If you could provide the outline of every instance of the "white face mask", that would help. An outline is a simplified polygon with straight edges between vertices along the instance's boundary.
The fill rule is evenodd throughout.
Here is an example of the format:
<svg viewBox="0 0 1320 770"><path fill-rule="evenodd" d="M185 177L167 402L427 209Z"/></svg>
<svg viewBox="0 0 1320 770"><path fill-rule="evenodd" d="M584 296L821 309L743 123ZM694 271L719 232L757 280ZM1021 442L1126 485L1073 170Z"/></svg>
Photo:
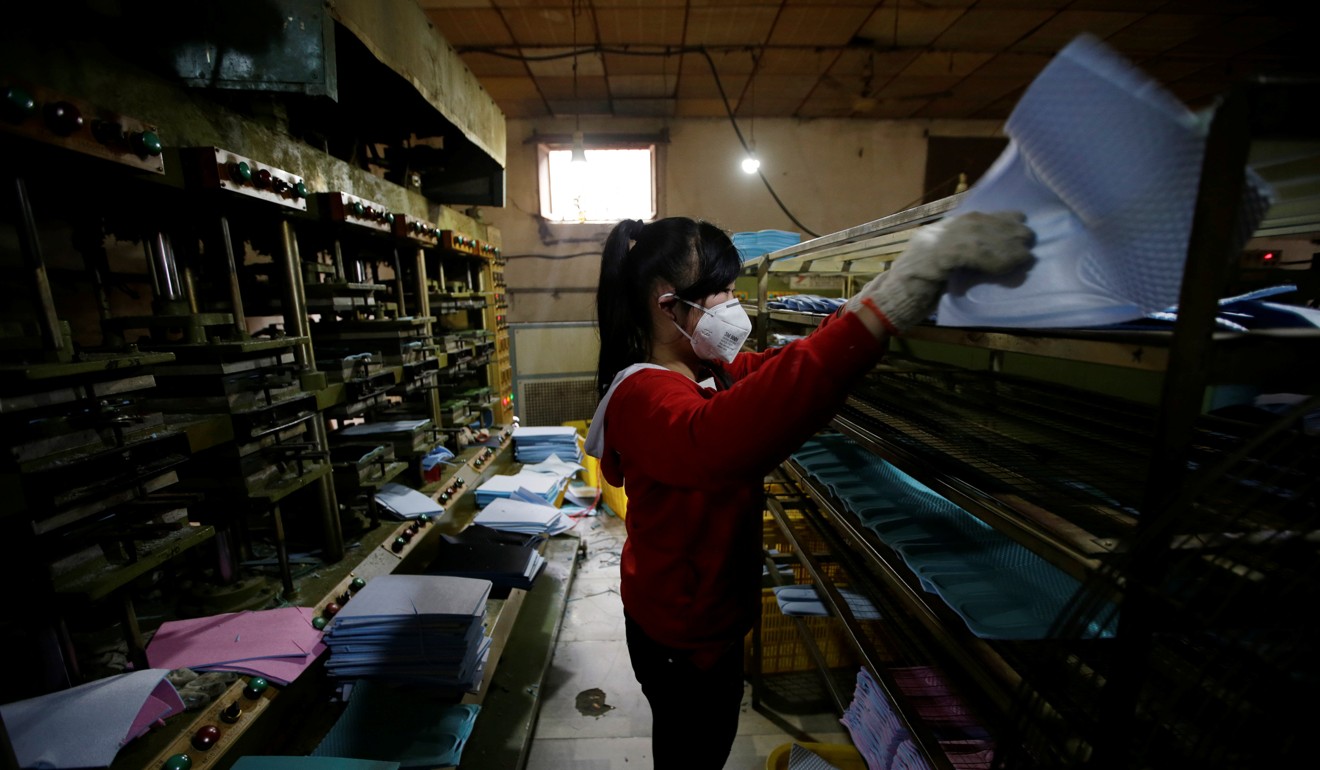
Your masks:
<svg viewBox="0 0 1320 770"><path fill-rule="evenodd" d="M682 302L703 312L691 336L675 322L676 326L682 334L690 340L693 350L702 360L720 360L730 364L752 332L752 323L738 299L732 299L708 309L692 302L678 298ZM667 294L662 297L675 295Z"/></svg>

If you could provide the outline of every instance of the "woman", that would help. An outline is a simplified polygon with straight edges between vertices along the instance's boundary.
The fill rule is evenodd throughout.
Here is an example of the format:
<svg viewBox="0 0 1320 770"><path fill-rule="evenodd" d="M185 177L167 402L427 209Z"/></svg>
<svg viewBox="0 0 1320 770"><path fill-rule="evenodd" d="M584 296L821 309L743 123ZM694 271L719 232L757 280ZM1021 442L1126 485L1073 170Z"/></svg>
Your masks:
<svg viewBox="0 0 1320 770"><path fill-rule="evenodd" d="M1021 215L968 213L922 229L897 261L807 337L764 352L739 352L752 326L732 292L742 261L727 234L712 224L685 218L621 222L610 232L602 259L597 305L601 342L597 380L603 396L589 430L587 445L609 483L624 487L629 501L620 583L631 663L653 712L653 751L656 768L723 768L735 736L743 691L743 638L757 621L761 605L763 477L831 419L851 387L882 357L888 337L931 314L950 271L961 268L1001 273L1028 261L1032 236Z"/></svg>

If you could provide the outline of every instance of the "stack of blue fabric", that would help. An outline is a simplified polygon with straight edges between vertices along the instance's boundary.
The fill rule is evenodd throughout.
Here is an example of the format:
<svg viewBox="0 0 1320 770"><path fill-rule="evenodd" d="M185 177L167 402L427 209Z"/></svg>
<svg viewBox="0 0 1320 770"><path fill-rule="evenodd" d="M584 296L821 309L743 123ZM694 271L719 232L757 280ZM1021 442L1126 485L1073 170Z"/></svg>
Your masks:
<svg viewBox="0 0 1320 770"><path fill-rule="evenodd" d="M532 503L552 506L556 504L567 483L565 478L553 474L539 473L525 469L517 473L492 476L475 489L474 497L477 508L484 508L496 500L513 498Z"/></svg>
<svg viewBox="0 0 1320 770"><path fill-rule="evenodd" d="M825 314L833 313L847 301L842 298L825 297L814 295L798 294L779 297L768 301L766 305L768 309Z"/></svg>
<svg viewBox="0 0 1320 770"><path fill-rule="evenodd" d="M821 435L806 443L792 458L817 482L829 488L860 521L903 558L924 589L939 596L963 618L972 634L993 639L1044 639L1054 633L1052 627L1079 588L1077 580L855 442L843 435ZM1114 633L1117 608L1111 604L1098 607L1085 634L1089 637L1108 637Z"/></svg>
<svg viewBox="0 0 1320 770"><path fill-rule="evenodd" d="M494 500L477 513L474 522L490 528L506 532L549 537L572 529L576 520L566 514L560 509L543 501L539 502L520 493L511 497Z"/></svg>
<svg viewBox="0 0 1320 770"><path fill-rule="evenodd" d="M1320 326L1320 310L1297 304L1283 304L1266 300L1274 296L1296 292L1297 286L1290 284L1283 284L1253 291L1219 300L1215 321L1217 328L1227 331L1240 332L1265 329L1292 328L1314 329ZM1178 319L1178 309L1175 305L1162 312L1150 313L1142 319L1115 325L1112 328L1159 329L1171 329Z"/></svg>
<svg viewBox="0 0 1320 770"><path fill-rule="evenodd" d="M331 652L325 665L328 675L338 679L371 679L403 682L454 695L478 689L491 641L483 632L486 604L493 584L488 580L452 576L391 574L374 577L331 619L322 639Z"/></svg>
<svg viewBox="0 0 1320 770"><path fill-rule="evenodd" d="M814 585L786 585L773 588L780 611L787 616L828 616L831 614ZM838 592L848 605L854 617L860 620L877 620L881 618L880 613L865 596L842 587Z"/></svg>
<svg viewBox="0 0 1320 770"><path fill-rule="evenodd" d="M511 589L530 590L535 579L545 567L546 561L534 544L544 540L543 532L503 532L498 529L474 523L455 535L442 535L436 556L423 573L435 575L455 575L491 580L493 587L492 598L507 598Z"/></svg>
<svg viewBox="0 0 1320 770"><path fill-rule="evenodd" d="M387 683L364 681L354 685L343 713L310 756L315 757L333 757L394 762L402 770L416 768L457 767L481 707L474 704L453 704L425 690Z"/></svg>
<svg viewBox="0 0 1320 770"><path fill-rule="evenodd" d="M514 450L514 457L517 462L528 464L542 462L552 455L556 455L561 459L582 460L582 454L579 447L576 428L569 426L549 426L545 427L519 426L513 433L512 438Z"/></svg>
<svg viewBox="0 0 1320 770"><path fill-rule="evenodd" d="M428 495L401 484L391 482L383 485L374 496L379 508L397 519L406 520L418 518L424 514L433 517L439 517L444 511L443 507Z"/></svg>
<svg viewBox="0 0 1320 770"><path fill-rule="evenodd" d="M765 254L780 250L801 242L801 234L787 231L769 229L760 231L735 233L730 237L743 262L756 258Z"/></svg>

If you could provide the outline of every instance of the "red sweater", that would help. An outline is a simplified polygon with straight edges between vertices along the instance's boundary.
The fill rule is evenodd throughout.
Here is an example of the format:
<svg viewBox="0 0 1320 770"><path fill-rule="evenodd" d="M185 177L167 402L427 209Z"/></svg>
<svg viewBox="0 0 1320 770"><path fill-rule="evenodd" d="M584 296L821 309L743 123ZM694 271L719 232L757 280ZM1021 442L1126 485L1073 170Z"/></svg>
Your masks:
<svg viewBox="0 0 1320 770"><path fill-rule="evenodd" d="M745 637L759 615L761 605L763 477L832 419L853 384L881 358L883 347L857 318L847 314L829 317L810 336L761 353L740 353L726 369L734 384L724 391L703 388L683 375L666 369L643 369L627 377L616 387L606 408L601 470L607 480L627 493L626 539L621 558L621 594L626 612L650 637L667 646L695 650L698 664Z"/></svg>

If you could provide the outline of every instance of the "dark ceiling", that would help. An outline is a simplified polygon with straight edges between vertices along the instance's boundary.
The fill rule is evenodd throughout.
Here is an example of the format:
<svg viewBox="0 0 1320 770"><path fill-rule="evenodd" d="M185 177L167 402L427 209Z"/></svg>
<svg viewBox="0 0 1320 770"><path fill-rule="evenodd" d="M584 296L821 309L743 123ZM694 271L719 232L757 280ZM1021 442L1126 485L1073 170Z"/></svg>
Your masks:
<svg viewBox="0 0 1320 770"><path fill-rule="evenodd" d="M1317 71L1317 58L1302 13L1308 2L1250 2L1239 0L729 0L417 0L438 31L456 49L508 118L585 115L705 117L726 116L725 101L739 116L888 119L1005 119L1025 87L1058 50L1083 31L1100 37L1166 85L1191 107L1202 107L1236 80L1274 73Z"/></svg>

